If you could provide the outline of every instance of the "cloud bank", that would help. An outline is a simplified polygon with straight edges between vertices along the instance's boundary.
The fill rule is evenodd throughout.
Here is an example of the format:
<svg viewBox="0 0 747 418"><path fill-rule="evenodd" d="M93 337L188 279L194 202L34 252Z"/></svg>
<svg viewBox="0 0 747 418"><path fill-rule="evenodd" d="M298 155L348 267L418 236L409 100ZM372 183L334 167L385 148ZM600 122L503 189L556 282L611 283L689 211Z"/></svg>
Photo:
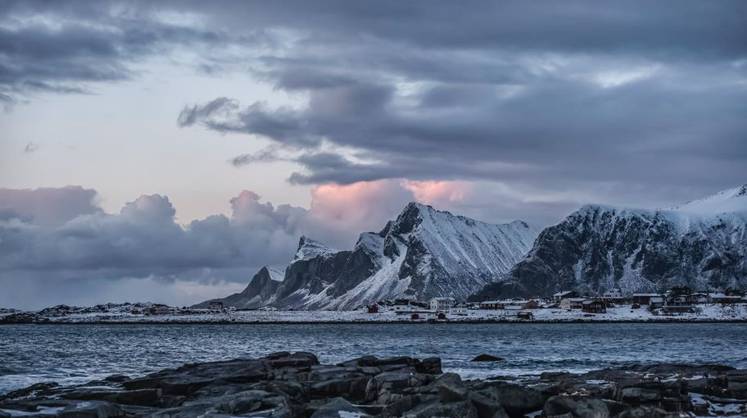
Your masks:
<svg viewBox="0 0 747 418"><path fill-rule="evenodd" d="M437 192L443 185L412 184L398 180L344 185L325 185L313 189L310 209L264 202L255 192L243 191L230 201L231 215L214 215L182 225L175 221L176 210L167 197L160 195L145 195L125 204L117 214L105 213L96 203L96 190L75 187L22 190L0 189L0 287L6 290L0 293L0 306L42 306L59 303L97 303L109 300L154 300L182 304L193 303L223 292L234 291L244 286L255 272L263 265L284 266L291 259L301 235L309 235L334 247L349 248L361 231L378 230L410 201L415 199L434 204L447 202L453 194Z"/></svg>

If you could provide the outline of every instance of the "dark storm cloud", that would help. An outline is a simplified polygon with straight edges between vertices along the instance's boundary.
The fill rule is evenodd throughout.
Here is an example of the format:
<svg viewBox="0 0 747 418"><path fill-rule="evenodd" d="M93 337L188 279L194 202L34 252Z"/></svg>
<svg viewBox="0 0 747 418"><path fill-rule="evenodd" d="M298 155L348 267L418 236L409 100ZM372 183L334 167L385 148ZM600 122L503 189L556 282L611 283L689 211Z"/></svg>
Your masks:
<svg viewBox="0 0 747 418"><path fill-rule="evenodd" d="M203 46L226 42L226 35L218 31L205 30L163 22L150 13L140 13L133 6L125 3L91 2L17 2L9 1L0 6L0 99L10 103L16 101L16 96L42 91L67 94L88 93L90 84L125 80L136 76L130 66L158 53L170 53L178 46Z"/></svg>
<svg viewBox="0 0 747 418"><path fill-rule="evenodd" d="M178 118L179 127L202 126L219 132L244 133L269 139L276 148L271 153L240 155L230 161L236 166L280 160L293 160L302 168L288 179L298 184L343 183L390 178L487 180L545 189L573 188L604 201L619 190L629 198L628 204L643 204L647 196L691 197L745 181L747 81L747 3L738 0L718 2L695 0L672 4L656 2L539 1L395 2L300 1L282 2L4 2L0 7L1 24L0 99L10 103L20 91L89 91L91 83L138 77L131 65L155 54L166 56L186 46L198 56L195 68L216 76L229 62L283 92L304 98L298 106L275 108L262 99L244 104L228 96L185 106Z"/></svg>
<svg viewBox="0 0 747 418"><path fill-rule="evenodd" d="M243 132L269 139L280 146L297 150L295 161L305 170L289 175L290 182L303 184L342 183L389 178L490 180L555 188L574 187L603 196L603 191L648 188L631 198L630 204L641 204L639 198L665 187L677 197L710 191L743 182L747 150L745 113L747 104L747 6L741 2L718 3L695 1L669 5L640 2L613 3L577 2L425 3L351 5L335 3L305 3L292 7L273 5L257 11L250 6L231 11L231 16L195 8L232 27L241 19L266 28L286 29L296 35L276 50L269 50L248 64L253 72L283 91L306 93L309 102L298 107L274 109L261 102L242 104L229 99L220 107L203 106L189 121L222 132ZM340 146L349 151L333 155ZM190 115L186 108L179 120Z"/></svg>

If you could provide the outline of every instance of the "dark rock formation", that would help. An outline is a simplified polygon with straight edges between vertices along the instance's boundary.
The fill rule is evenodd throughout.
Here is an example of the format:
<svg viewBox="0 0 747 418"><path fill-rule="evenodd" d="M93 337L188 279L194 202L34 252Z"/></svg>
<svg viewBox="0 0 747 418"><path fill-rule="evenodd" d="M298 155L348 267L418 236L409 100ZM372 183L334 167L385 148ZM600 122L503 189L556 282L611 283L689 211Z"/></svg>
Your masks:
<svg viewBox="0 0 747 418"><path fill-rule="evenodd" d="M488 354L481 354L476 356L470 361L473 362L494 362L503 361L504 359L500 357Z"/></svg>
<svg viewBox="0 0 747 418"><path fill-rule="evenodd" d="M421 360L405 357L381 359L369 356L334 365L320 365L314 354L280 352L258 359L244 359L187 365L132 379L119 375L77 386L64 387L51 383L38 384L0 396L0 416L90 418L127 417L269 417L308 418L371 417L424 417L514 418L528 415L544 417L671 417L694 413L700 416L718 416L729 410L732 415L747 413L747 371L712 365L694 366L671 364L600 370L578 375L566 373L547 373L537 378L512 381L500 380L464 381L455 373L442 373L440 359L434 358Z"/></svg>

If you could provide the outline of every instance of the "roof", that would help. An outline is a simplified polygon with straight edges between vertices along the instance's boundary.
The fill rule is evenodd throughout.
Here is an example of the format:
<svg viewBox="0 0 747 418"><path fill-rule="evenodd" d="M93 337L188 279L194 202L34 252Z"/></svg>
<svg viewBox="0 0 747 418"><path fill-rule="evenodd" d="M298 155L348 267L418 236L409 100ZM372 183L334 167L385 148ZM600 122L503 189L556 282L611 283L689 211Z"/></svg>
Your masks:
<svg viewBox="0 0 747 418"><path fill-rule="evenodd" d="M430 300L432 301L454 301L455 299L451 297L435 297Z"/></svg>
<svg viewBox="0 0 747 418"><path fill-rule="evenodd" d="M553 296L556 297L560 297L569 294L574 293L576 292L572 290L568 290L566 291L562 291L554 294Z"/></svg>

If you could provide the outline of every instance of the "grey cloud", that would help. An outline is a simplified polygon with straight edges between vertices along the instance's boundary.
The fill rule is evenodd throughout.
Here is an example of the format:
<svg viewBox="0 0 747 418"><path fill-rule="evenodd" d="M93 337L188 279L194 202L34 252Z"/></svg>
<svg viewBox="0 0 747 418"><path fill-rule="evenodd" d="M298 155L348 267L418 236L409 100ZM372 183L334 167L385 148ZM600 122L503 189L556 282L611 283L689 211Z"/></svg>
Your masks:
<svg viewBox="0 0 747 418"><path fill-rule="evenodd" d="M141 280L145 284L162 290L176 286L204 286L200 294L182 297L180 304L218 295L208 294L212 284L226 287L233 283L244 283L263 265L283 266L291 259L301 235L310 235L333 246L349 247L361 230L381 228L384 219L392 216L412 196L393 185L363 196L373 196L382 205L372 208L360 208L343 213L355 202L337 201L335 194L316 197L311 210L282 204L277 206L261 200L256 193L244 191L230 201L231 216L213 215L182 226L175 222L176 211L166 195L144 195L124 205L118 214L106 214L95 203L96 191L75 187L26 190L0 189L0 284L8 284L0 297L0 305L22 306L52 300L56 303L70 302L86 295L88 303L97 302L97 290L116 288L124 280ZM38 294L20 300L22 291L9 285L19 280L40 285L33 288ZM71 287L56 298L48 289ZM143 291L139 300L151 299L153 295ZM160 300L173 301L179 297L173 295ZM45 282L49 283L46 291L41 284ZM76 298L69 289L79 293Z"/></svg>
<svg viewBox="0 0 747 418"><path fill-rule="evenodd" d="M125 4L117 2L12 2L4 2L0 15L0 94L8 104L16 101L15 97L41 92L72 94L88 93L91 83L113 82L129 79L135 75L130 66L158 53L169 52L180 46L201 46L227 42L226 36L218 30L213 31L171 24L160 20L156 14L136 12Z"/></svg>

